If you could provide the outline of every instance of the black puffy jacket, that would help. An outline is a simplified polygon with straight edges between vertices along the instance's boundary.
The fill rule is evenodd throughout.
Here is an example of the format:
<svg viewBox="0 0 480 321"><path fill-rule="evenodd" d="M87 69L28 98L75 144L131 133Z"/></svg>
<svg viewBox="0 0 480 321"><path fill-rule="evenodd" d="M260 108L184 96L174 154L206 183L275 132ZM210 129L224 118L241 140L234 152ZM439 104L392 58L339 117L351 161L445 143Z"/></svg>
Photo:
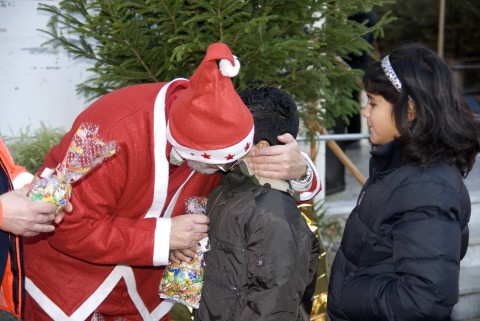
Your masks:
<svg viewBox="0 0 480 321"><path fill-rule="evenodd" d="M468 242L468 224L471 208L469 196L460 173L455 167L444 164L429 168L400 164L398 142L394 142L373 153L370 163L370 175L346 224L341 245L333 263L329 285L328 311L331 321L349 320L356 321L374 321L379 320L418 321L425 320L438 321L451 320L452 306L458 301L460 261L466 253Z"/></svg>
<svg viewBox="0 0 480 321"><path fill-rule="evenodd" d="M207 213L210 219L209 234L211 249L205 253L205 279L200 306L195 315L195 320L210 321L216 320L233 321L246 320L285 321L308 320L301 310L301 300L308 285L315 280L319 251L318 241L299 211L295 200L289 194L269 187L279 183L288 184L284 182L276 181L261 187L255 178L246 176L238 170L222 176L222 184L210 194L207 205ZM243 162L240 167L245 168Z"/></svg>

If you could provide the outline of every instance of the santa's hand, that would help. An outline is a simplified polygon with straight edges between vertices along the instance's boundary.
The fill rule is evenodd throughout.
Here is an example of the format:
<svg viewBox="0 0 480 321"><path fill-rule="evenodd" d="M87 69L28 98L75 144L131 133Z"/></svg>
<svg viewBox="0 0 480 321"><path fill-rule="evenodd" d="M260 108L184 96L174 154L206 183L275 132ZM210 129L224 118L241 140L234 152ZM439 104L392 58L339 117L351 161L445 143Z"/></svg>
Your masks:
<svg viewBox="0 0 480 321"><path fill-rule="evenodd" d="M171 250L170 253L169 257L170 261L176 263L185 262L189 262L194 258L198 257L199 253L197 252L196 247L180 250Z"/></svg>
<svg viewBox="0 0 480 321"><path fill-rule="evenodd" d="M289 134L284 134L278 137L279 141L286 145L277 145L253 150L248 160L250 168L259 176L278 179L289 180L303 178L306 174L307 162L301 152L297 141Z"/></svg>
<svg viewBox="0 0 480 321"><path fill-rule="evenodd" d="M183 249L196 247L201 239L208 236L208 226L209 220L206 215L198 214L187 214L185 215L181 215L171 218L170 245L170 250Z"/></svg>

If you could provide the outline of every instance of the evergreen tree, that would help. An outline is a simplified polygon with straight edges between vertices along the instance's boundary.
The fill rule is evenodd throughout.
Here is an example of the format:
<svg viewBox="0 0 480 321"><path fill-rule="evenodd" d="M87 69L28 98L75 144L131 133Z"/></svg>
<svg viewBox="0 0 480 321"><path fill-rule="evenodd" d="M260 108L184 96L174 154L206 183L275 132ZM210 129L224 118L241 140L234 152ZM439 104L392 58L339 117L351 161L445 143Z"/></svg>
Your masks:
<svg viewBox="0 0 480 321"><path fill-rule="evenodd" d="M62 47L75 57L92 60L95 77L79 85L78 90L88 97L95 98L115 89L133 84L171 80L177 77L189 78L203 58L205 50L210 43L219 41L227 43L240 60L242 65L240 74L233 78L236 88L241 89L247 86L266 85L279 87L293 95L301 107L301 114L311 133L322 126L329 127L337 117L345 118L358 111L358 103L351 98L351 93L358 85L359 70L350 70L338 57L344 57L351 53L372 52L372 46L361 37L370 32L381 34L383 25L391 21L387 13L376 26L371 27L346 19L357 12L366 12L377 6L381 6L390 0L155 0L64 0L55 5L43 4L39 8L52 16L45 31L50 37L49 44Z"/></svg>
<svg viewBox="0 0 480 321"><path fill-rule="evenodd" d="M445 11L444 50L444 57L450 64L466 90L477 92L480 87L479 68L456 69L456 64L463 65L477 65L480 61L480 34L478 30L478 22L480 15L479 0L447 0ZM382 53L386 54L400 45L415 42L422 43L437 52L438 39L439 7L440 1L424 0L407 0L387 4L377 11L381 12L391 11L394 16L398 18L395 22L387 25L384 29L387 36L379 40L379 47Z"/></svg>
<svg viewBox="0 0 480 321"><path fill-rule="evenodd" d="M398 18L395 22L385 26L385 33L387 37L381 39L380 44L382 52L388 52L403 44L414 42L419 42L424 44L434 51L437 51L439 14L439 1L425 0L406 0L387 4L377 11L382 12L391 11L394 16ZM480 15L480 8L478 0L447 0L445 11L445 28L444 51L445 58L449 60L466 61L472 60L476 61L480 60L480 34L478 31L478 22Z"/></svg>

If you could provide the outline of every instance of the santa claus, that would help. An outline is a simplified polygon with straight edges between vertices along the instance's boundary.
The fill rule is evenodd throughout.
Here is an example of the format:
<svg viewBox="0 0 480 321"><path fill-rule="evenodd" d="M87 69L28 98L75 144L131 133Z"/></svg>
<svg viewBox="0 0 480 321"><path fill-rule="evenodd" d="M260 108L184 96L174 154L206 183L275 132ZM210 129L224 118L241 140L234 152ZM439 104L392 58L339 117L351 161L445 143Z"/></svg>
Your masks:
<svg viewBox="0 0 480 321"><path fill-rule="evenodd" d="M162 301L158 295L158 286L171 249L184 249L194 246L208 232L208 217L203 215L184 215L184 200L192 196L206 196L219 181L218 168L227 168L231 160L247 153L251 145L254 131L252 116L235 91L230 78L238 72L239 64L227 46L221 42L209 46L205 57L190 79L176 79L167 83L142 84L119 89L100 98L77 117L71 129L49 153L42 168L54 168L62 161L72 137L81 123L88 122L98 124L101 136L107 140L115 140L119 146L118 152L86 177L74 184L71 199L74 208L56 228L54 233L30 240L25 246L26 295L25 320L90 320L96 311L106 320L168 320L168 312L172 305L171 301ZM315 180L305 182L310 188L301 196L304 200L313 197L321 187ZM295 141L284 147L285 153L301 154ZM305 175L305 164L311 160L307 157L297 165ZM280 177L289 179L292 174L288 172L279 172ZM308 167L315 173L314 167L309 163Z"/></svg>

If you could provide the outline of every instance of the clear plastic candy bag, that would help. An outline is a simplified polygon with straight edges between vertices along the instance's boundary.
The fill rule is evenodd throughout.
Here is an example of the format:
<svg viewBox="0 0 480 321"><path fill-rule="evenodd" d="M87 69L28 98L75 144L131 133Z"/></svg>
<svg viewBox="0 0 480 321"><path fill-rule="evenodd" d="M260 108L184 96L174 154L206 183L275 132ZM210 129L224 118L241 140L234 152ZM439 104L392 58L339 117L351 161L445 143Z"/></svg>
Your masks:
<svg viewBox="0 0 480 321"><path fill-rule="evenodd" d="M204 268L205 264L203 254L209 250L208 238L203 238L198 246L200 253L197 258L193 258L190 262L175 263L171 262L166 266L159 288L159 294L161 298L168 299L172 299L187 306L197 309L200 301L204 278ZM187 200L185 205L186 209L186 214L206 214L206 207L207 199L202 197L192 197Z"/></svg>
<svg viewBox="0 0 480 321"><path fill-rule="evenodd" d="M67 203L71 193L71 184L77 181L101 163L116 153L118 147L116 141L104 142L98 135L98 125L90 123L82 123L73 137L66 154L61 164L59 164L55 170L45 171L41 179L35 181L31 186L27 195L33 200L50 202L57 205L57 213L60 212Z"/></svg>
<svg viewBox="0 0 480 321"><path fill-rule="evenodd" d="M105 319L103 315L100 312L96 311L95 311L90 321L105 321ZM128 321L123 317L117 317L116 316L115 321Z"/></svg>

